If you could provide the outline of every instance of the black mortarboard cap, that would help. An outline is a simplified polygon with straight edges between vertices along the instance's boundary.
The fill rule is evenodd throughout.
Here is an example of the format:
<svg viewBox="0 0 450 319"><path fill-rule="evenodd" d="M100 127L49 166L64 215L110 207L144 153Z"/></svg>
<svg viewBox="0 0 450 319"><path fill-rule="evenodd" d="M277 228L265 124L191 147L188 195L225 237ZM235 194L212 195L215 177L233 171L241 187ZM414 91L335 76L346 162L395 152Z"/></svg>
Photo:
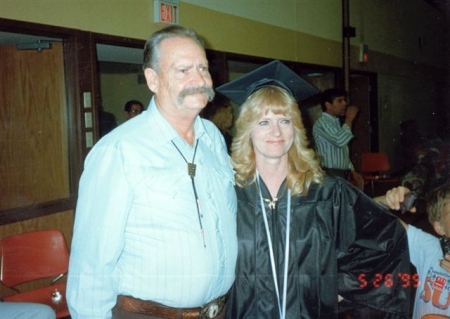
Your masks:
<svg viewBox="0 0 450 319"><path fill-rule="evenodd" d="M237 79L216 88L217 91L239 105L243 104L245 101L251 94L264 87L273 86L277 86L285 89L293 95L295 99L299 102L320 93L319 89L315 87L278 60L275 60L263 66L262 66Z"/></svg>

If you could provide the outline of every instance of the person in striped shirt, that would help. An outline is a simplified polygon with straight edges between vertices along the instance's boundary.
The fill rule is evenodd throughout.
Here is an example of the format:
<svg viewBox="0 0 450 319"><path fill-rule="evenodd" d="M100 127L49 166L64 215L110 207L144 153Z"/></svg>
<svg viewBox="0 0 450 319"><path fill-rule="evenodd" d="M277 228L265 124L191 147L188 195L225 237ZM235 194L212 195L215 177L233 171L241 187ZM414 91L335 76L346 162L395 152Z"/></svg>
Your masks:
<svg viewBox="0 0 450 319"><path fill-rule="evenodd" d="M348 144L354 136L351 129L354 120L358 112L357 106L347 106L346 96L347 94L346 90L333 88L323 91L321 100L322 108L322 114L314 124L313 129L313 135L315 142L316 151L321 163L322 168L330 175L339 176L347 180L350 176L359 184L363 183L363 178L354 168L349 156L349 151ZM345 116L343 125L341 125L339 118Z"/></svg>

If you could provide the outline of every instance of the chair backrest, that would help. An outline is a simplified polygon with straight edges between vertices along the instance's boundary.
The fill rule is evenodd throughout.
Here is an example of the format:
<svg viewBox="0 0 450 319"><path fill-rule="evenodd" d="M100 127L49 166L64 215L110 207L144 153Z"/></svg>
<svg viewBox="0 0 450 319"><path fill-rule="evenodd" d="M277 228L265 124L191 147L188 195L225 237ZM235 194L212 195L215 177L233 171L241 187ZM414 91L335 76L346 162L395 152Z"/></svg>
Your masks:
<svg viewBox="0 0 450 319"><path fill-rule="evenodd" d="M361 171L364 173L371 173L386 172L390 170L391 168L388 156L385 152L380 152L368 153L362 153L361 164Z"/></svg>
<svg viewBox="0 0 450 319"><path fill-rule="evenodd" d="M0 243L1 261L0 279L3 284L8 287L13 287L17 285L39 279L54 277L65 274L68 270L69 254L65 238L62 232L58 230L43 230L14 235L3 238Z"/></svg>

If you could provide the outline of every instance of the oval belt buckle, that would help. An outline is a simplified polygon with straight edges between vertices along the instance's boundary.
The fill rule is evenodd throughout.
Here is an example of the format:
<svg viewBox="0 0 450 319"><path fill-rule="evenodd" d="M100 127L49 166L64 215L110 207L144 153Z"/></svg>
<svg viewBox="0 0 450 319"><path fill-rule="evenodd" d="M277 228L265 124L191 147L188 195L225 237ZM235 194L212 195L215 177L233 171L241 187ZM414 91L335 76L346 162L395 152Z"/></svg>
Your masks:
<svg viewBox="0 0 450 319"><path fill-rule="evenodd" d="M207 313L207 317L211 319L216 317L217 316L219 311L219 307L217 303L213 303L208 309Z"/></svg>

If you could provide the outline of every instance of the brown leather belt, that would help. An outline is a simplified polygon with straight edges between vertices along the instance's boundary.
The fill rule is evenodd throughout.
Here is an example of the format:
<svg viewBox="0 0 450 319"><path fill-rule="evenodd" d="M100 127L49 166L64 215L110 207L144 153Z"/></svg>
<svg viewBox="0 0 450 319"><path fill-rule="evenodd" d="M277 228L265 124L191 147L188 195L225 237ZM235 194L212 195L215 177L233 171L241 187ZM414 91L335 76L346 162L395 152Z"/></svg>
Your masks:
<svg viewBox="0 0 450 319"><path fill-rule="evenodd" d="M217 317L221 312L226 303L229 294L226 294L206 304L202 307L192 308L174 308L150 301L146 301L127 296L118 296L118 306L124 310L129 312L167 319L212 319Z"/></svg>

